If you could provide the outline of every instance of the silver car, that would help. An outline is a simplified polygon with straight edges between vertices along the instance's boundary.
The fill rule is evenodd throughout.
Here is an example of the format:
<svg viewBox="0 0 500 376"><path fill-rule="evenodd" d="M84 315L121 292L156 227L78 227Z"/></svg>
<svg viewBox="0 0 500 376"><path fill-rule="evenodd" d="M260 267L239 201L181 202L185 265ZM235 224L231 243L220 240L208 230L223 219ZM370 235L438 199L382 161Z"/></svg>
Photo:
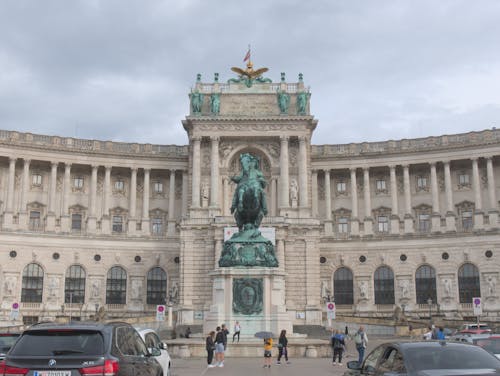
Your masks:
<svg viewBox="0 0 500 376"><path fill-rule="evenodd" d="M171 376L171 359L169 354L167 350L167 344L161 341L159 336L155 330L151 329L137 329L138 332L146 344L146 345L149 350L155 357L158 362L162 367L164 376ZM158 350L160 353L160 355L156 355ZM153 349L157 351L153 351Z"/></svg>

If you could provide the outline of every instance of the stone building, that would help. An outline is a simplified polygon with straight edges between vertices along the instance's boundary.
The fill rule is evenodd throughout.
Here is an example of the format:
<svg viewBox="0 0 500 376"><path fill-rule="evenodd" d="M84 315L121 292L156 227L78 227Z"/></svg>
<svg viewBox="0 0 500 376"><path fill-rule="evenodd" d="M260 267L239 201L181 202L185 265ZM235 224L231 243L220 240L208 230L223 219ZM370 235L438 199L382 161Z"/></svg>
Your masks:
<svg viewBox="0 0 500 376"><path fill-rule="evenodd" d="M84 319L104 310L110 318L154 313L158 304L172 303L180 324L201 324L214 311L230 322L239 320L245 329L245 317L234 314L223 296L225 289L214 282L214 272L225 273L218 265L225 231L235 223L230 213L234 185L229 178L239 172L239 155L245 151L259 157L266 180L269 213L261 226L273 229L279 266L262 301L266 313L286 315L293 324L322 324L327 300L335 300L338 314L390 317L398 305L408 315L428 318L429 310L454 319L473 316L472 297L481 297L484 319L499 320L499 253L498 184L500 169L500 131L492 130L418 139L338 145L311 145L310 140L318 122L309 112L309 89L304 85L301 74L297 83L287 82L284 73L279 83L251 76L219 84L217 73L212 83L202 83L199 76L190 94L191 112L182 123L190 139L187 146L123 143L0 131L0 279L1 317L3 321L22 320L27 323L69 314Z"/></svg>

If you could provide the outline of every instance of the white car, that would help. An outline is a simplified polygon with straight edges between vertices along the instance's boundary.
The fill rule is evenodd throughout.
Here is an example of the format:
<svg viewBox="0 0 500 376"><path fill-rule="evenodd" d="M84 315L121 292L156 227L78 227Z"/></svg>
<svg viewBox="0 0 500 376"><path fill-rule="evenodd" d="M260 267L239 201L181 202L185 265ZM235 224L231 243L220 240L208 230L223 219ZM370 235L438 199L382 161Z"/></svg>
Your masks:
<svg viewBox="0 0 500 376"><path fill-rule="evenodd" d="M156 359L163 369L163 376L171 376L171 359L169 354L167 350L167 344L161 341L158 335L155 330L151 329L136 329L144 341L146 345L150 351L153 355L159 351L160 355L155 356Z"/></svg>

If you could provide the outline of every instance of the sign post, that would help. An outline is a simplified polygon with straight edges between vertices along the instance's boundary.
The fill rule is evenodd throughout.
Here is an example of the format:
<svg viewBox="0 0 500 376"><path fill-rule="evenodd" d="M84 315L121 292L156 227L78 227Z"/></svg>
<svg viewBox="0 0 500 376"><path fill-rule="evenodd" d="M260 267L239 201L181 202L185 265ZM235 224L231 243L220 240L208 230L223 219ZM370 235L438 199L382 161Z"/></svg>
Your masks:
<svg viewBox="0 0 500 376"><path fill-rule="evenodd" d="M334 302L327 302L326 305L327 312L328 326L331 327L332 325L332 320L334 320L336 316L336 306Z"/></svg>
<svg viewBox="0 0 500 376"><path fill-rule="evenodd" d="M10 320L15 321L18 319L19 315L19 303L15 302L12 305L10 316Z"/></svg>
<svg viewBox="0 0 500 376"><path fill-rule="evenodd" d="M480 327L480 315L482 315L482 304L481 297L473 297L472 299L473 307L473 311L475 316L477 316L477 328L479 331Z"/></svg>
<svg viewBox="0 0 500 376"><path fill-rule="evenodd" d="M157 305L156 314L156 321L161 322L165 320L165 305Z"/></svg>

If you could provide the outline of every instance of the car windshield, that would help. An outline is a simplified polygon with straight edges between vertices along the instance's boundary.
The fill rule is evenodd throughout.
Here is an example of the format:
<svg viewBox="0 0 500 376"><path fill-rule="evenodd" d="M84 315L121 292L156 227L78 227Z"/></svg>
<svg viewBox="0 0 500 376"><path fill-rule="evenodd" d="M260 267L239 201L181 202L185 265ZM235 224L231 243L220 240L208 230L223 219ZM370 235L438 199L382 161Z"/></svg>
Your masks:
<svg viewBox="0 0 500 376"><path fill-rule="evenodd" d="M12 350L10 355L24 355L28 354L34 356L66 356L78 354L83 355L102 355L104 347L103 338L99 332L84 330L48 330L46 331L39 331L25 332L21 337Z"/></svg>
<svg viewBox="0 0 500 376"><path fill-rule="evenodd" d="M5 353L9 351L9 350L18 338L19 334L8 333L6 334L0 334L0 353Z"/></svg>
<svg viewBox="0 0 500 376"><path fill-rule="evenodd" d="M438 369L500 369L500 361L480 348L471 345L455 346L451 346L444 344L438 347L436 346L430 346L412 347L407 353L407 359L410 366L416 371Z"/></svg>

